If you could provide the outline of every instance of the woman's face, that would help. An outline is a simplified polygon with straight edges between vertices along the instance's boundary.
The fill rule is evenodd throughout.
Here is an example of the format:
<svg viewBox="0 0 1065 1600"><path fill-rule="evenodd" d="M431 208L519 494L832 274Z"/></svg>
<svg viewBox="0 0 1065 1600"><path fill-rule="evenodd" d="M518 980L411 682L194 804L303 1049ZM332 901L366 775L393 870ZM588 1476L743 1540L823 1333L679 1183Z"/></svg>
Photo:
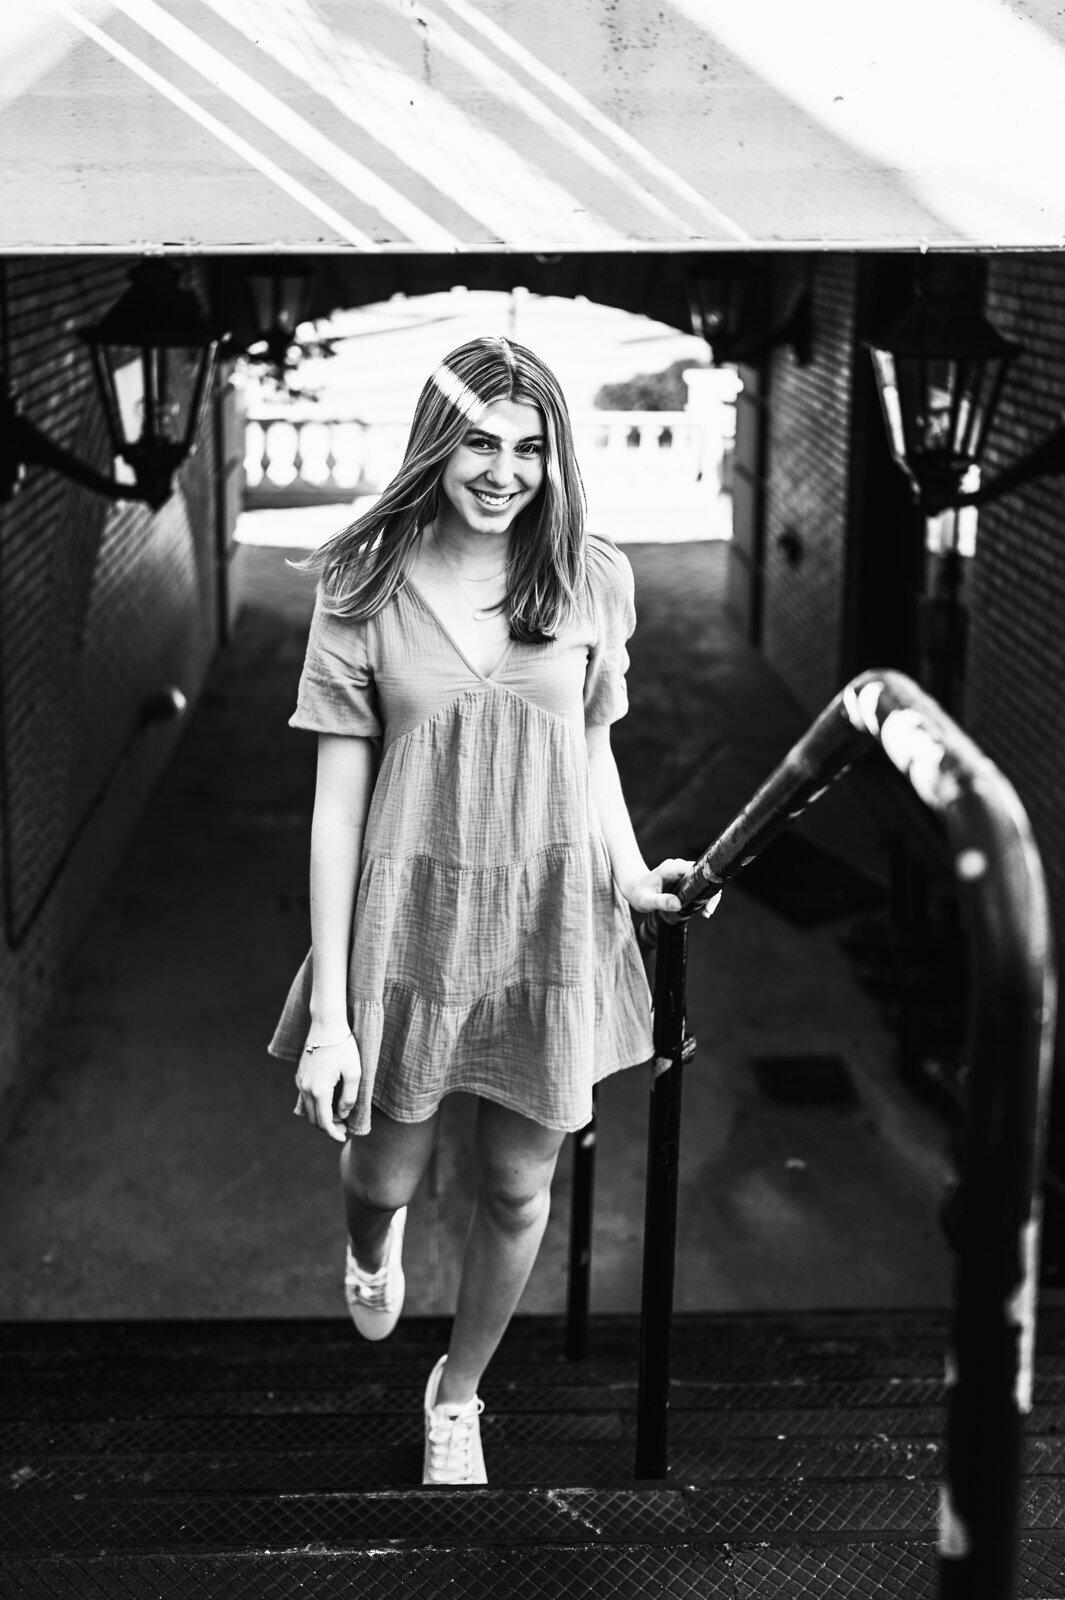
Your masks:
<svg viewBox="0 0 1065 1600"><path fill-rule="evenodd" d="M507 531L520 511L534 499L543 483L546 434L542 413L536 405L512 401L499 401L490 406L468 430L446 461L441 480L442 496L439 519L443 533L463 531L476 534L499 534Z"/></svg>

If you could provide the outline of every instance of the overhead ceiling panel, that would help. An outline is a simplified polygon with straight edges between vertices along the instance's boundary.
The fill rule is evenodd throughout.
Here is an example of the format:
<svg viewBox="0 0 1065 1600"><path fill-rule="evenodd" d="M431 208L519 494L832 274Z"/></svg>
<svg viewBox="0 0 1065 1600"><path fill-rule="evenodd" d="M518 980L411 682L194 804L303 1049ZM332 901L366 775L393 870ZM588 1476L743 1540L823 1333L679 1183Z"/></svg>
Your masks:
<svg viewBox="0 0 1065 1600"><path fill-rule="evenodd" d="M0 16L0 250L297 249L445 253L848 247L1030 248L1065 244L1065 191L1056 171L1065 142L1065 12L1057 0L897 0L872 6L832 0L478 0L38 0Z"/></svg>

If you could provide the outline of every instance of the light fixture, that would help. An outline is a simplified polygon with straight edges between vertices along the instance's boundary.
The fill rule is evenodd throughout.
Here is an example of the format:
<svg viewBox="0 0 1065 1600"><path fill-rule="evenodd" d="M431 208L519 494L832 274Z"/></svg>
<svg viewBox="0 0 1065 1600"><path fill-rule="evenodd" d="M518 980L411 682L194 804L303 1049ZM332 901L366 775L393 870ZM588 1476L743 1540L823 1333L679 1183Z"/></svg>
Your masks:
<svg viewBox="0 0 1065 1600"><path fill-rule="evenodd" d="M281 382L290 363L290 353L297 340L297 329L307 320L315 274L314 265L302 256L279 256L255 260L245 268L244 278L249 335L243 342L243 349L254 359L258 357L259 347L264 347L262 358Z"/></svg>
<svg viewBox="0 0 1065 1600"><path fill-rule="evenodd" d="M915 502L927 516L952 508L985 503L1036 477L1065 472L1065 425L1060 426L1026 456L977 488L964 489L965 482L979 469L1009 368L1023 347L1003 337L974 304L959 293L950 272L932 273L922 293L882 339L868 341L891 453L909 480Z"/></svg>
<svg viewBox="0 0 1065 1600"><path fill-rule="evenodd" d="M193 450L209 392L217 344L196 295L181 286L178 269L166 259L150 259L132 268L129 287L99 321L80 331L88 346L114 457L123 459L133 472L132 484L101 473L49 438L19 411L7 380L0 401L0 498L10 498L26 465L37 465L61 474L109 498L141 501L157 511L172 494L174 475Z"/></svg>
<svg viewBox="0 0 1065 1600"><path fill-rule="evenodd" d="M761 264L740 256L712 258L689 267L686 275L693 333L708 341L715 365L758 362L776 348L789 345L799 365L806 365L810 358L812 337L812 307L810 291L802 290L787 317L774 326L770 321L769 282Z"/></svg>

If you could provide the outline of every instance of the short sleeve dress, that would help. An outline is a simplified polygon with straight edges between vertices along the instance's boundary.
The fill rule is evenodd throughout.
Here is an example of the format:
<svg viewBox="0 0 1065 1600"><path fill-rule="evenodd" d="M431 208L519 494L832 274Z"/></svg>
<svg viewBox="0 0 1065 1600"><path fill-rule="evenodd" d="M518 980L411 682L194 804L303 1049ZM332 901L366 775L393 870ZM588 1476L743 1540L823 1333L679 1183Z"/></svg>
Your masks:
<svg viewBox="0 0 1065 1600"><path fill-rule="evenodd" d="M364 1067L359 1096L347 1126L355 1135L369 1130L372 1104L403 1123L428 1119L448 1092L466 1091L506 1106L549 1128L572 1131L590 1120L592 1083L652 1055L649 995L627 903L616 887L589 786L585 725L614 722L627 711L625 644L635 625L631 568L608 540L589 539L589 605L557 639L533 645L511 640L491 674L475 671L411 580L376 616L362 622L335 617L316 607L292 727L381 739L381 758L365 830L349 975L350 1017ZM311 956L296 975L269 1049L275 1056L298 1059L310 1027Z"/></svg>

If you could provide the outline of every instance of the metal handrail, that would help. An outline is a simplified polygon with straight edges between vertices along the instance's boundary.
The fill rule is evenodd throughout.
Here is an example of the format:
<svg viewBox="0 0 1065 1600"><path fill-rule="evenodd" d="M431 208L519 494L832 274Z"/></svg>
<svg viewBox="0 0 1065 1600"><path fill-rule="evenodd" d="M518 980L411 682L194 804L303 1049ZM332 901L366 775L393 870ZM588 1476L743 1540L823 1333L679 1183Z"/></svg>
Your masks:
<svg viewBox="0 0 1065 1600"><path fill-rule="evenodd" d="M870 671L855 678L841 691L678 887L684 910L676 920L659 920L655 980L655 1043L641 1325L636 1477L661 1478L667 1473L669 1365L682 1064L691 1051L683 1020L686 921L866 753L878 746L945 826L971 952L966 1089L952 1347L947 1360L948 1400L945 1476L941 1491L939 1539L941 1593L953 1600L1007 1600L1014 1590L1023 1416L1031 1407L1041 1214L1041 1186L1052 1066L1056 989L1053 943L1043 870L1026 813L1010 782L933 700L900 672Z"/></svg>

